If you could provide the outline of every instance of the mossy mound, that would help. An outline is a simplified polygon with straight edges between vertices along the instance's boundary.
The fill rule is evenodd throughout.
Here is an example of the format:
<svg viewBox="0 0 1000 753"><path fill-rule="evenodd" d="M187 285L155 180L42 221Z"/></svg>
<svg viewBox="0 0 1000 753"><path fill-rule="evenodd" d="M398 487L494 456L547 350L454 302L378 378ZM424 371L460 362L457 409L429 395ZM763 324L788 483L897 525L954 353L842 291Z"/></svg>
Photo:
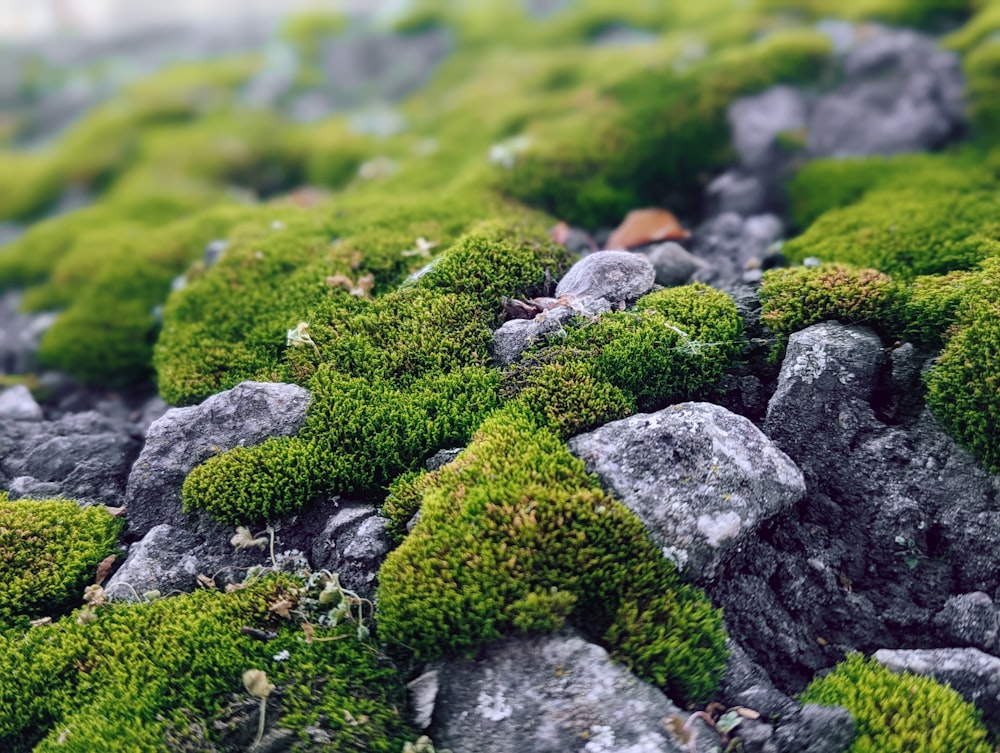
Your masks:
<svg viewBox="0 0 1000 753"><path fill-rule="evenodd" d="M763 0L764 7L771 10L793 11L812 19L833 18L852 20L875 20L893 25L931 28L953 24L955 20L965 18L980 4L974 0L850 0L844 3L833 0Z"/></svg>
<svg viewBox="0 0 1000 753"><path fill-rule="evenodd" d="M115 552L123 521L112 517L103 507L81 507L71 500L7 501L5 493L0 496L0 633L17 627L24 628L30 619L48 616L55 617L79 601L85 585L92 580L100 561Z"/></svg>
<svg viewBox="0 0 1000 753"><path fill-rule="evenodd" d="M567 266L564 251L550 243L541 227L507 222L487 224L456 242L416 284L365 301L320 280L311 310L303 305L291 320L307 317L309 339L284 348L287 361L280 364L276 347L270 364L261 359L257 368L283 371L292 379L308 385L313 395L305 426L298 437L272 440L254 448L240 448L212 459L189 474L182 493L187 508L204 508L228 522L268 519L297 510L318 493L373 492L442 447L465 443L488 412L498 405L498 373L488 368L492 326L496 325L503 295L531 297L544 289L547 274L558 273Z"/></svg>
<svg viewBox="0 0 1000 753"><path fill-rule="evenodd" d="M786 335L824 320L834 319L849 324L885 324L898 297L897 285L889 276L872 269L858 269L838 264L813 268L792 268L772 270L765 273L760 292L762 306L761 321L773 332Z"/></svg>
<svg viewBox="0 0 1000 753"><path fill-rule="evenodd" d="M381 568L377 616L382 637L411 649L421 659L456 651L468 651L485 642L519 631L555 629L567 618L607 644L641 676L657 683L678 701L706 701L715 689L725 663L724 632L720 614L701 591L684 583L647 536L639 519L601 490L596 478L585 473L582 462L571 456L561 440L520 406L513 404L486 420L458 460L431 474L405 477L393 487L397 513L420 505L421 520Z"/></svg>
<svg viewBox="0 0 1000 753"><path fill-rule="evenodd" d="M606 313L593 322L581 316L570 322L562 337L538 344L504 375L503 397L518 400L531 407L538 419L564 438L634 412L656 410L670 403L705 395L743 348L742 321L730 296L699 284L654 292L641 298L631 311Z"/></svg>
<svg viewBox="0 0 1000 753"><path fill-rule="evenodd" d="M855 719L856 735L848 753L946 753L959 750L971 753L989 753L993 750L979 711L961 698L958 693L930 678L906 673L897 674L872 659L866 659L860 654L851 654L830 673L813 681L798 699L802 702L841 706L847 709Z"/></svg>
<svg viewBox="0 0 1000 753"><path fill-rule="evenodd" d="M295 731L290 750L315 750L306 727L325 733L324 751L370 750L397 753L405 741L416 738L401 717L406 695L395 671L370 642L359 640L349 622L335 628L313 627L311 641L295 616L308 592L302 580L289 576L270 576L232 594L206 590L138 605L120 603L91 606L53 624L32 628L22 635L0 635L0 746L12 753L35 751L146 751L215 749L212 745L243 712L244 740L253 739L258 701L245 691L241 677L247 669L261 669L276 687L268 699L269 719L280 709L274 726ZM271 607L277 604L294 616L284 619Z"/></svg>
<svg viewBox="0 0 1000 753"><path fill-rule="evenodd" d="M814 31L775 34L753 45L725 51L680 73L672 67L638 72L608 85L596 95L616 104L607 110L596 129L592 117L572 141L563 137L546 141L544 133L499 179L500 188L523 202L542 208L568 222L593 227L617 223L630 209L645 205L668 206L683 213L694 209L691 197L698 196L706 173L723 165L731 157L726 109L734 97L763 89L774 83L806 80L816 77L829 56L829 40Z"/></svg>

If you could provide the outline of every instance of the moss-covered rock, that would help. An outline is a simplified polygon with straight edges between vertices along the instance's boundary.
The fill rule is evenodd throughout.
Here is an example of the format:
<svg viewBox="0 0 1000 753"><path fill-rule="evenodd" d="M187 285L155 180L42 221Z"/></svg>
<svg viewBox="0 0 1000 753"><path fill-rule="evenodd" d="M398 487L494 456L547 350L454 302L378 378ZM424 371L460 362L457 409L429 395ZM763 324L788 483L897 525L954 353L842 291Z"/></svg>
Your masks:
<svg viewBox="0 0 1000 753"><path fill-rule="evenodd" d="M942 753L960 750L972 753L989 753L992 749L978 710L959 696L957 692L929 678L906 673L897 674L872 659L866 659L860 654L851 654L830 673L813 681L799 698L801 702L841 706L847 709L855 719L856 735L848 753L867 753L872 750L887 753Z"/></svg>
<svg viewBox="0 0 1000 753"><path fill-rule="evenodd" d="M695 702L707 699L714 690L725 662L724 633L720 616L701 591L682 583L674 570L648 538L638 518L603 492L559 439L519 405L511 405L488 419L456 461L431 474L408 478L393 488L398 499L420 497L421 520L398 549L391 553L381 569L377 616L383 637L410 648L420 659L472 648L518 630L553 629L566 617L606 643L641 676L656 682L676 699ZM408 511L412 504L403 501L394 512Z"/></svg>
<svg viewBox="0 0 1000 753"><path fill-rule="evenodd" d="M0 746L13 753L56 750L148 751L206 749L228 731L234 711L248 701L255 710L259 702L245 691L241 677L247 669L262 669L275 688L268 700L268 717L276 726L294 731L291 750L310 749L308 726L325 731L331 751L367 750L397 753L405 740L415 738L400 716L406 694L395 672L371 642L358 640L354 623L332 628L316 625L304 633L298 613L307 613L304 598L318 599L300 578L271 576L229 594L206 590L143 604L94 604L54 624L32 628L22 635L0 635ZM252 710L240 723L254 727L234 733L249 741L257 730Z"/></svg>
<svg viewBox="0 0 1000 753"><path fill-rule="evenodd" d="M5 494L0 499L0 632L27 625L29 619L46 616L55 617L79 601L85 585L93 579L99 562L115 552L123 521L112 517L103 507L82 507L70 500L39 500L7 501Z"/></svg>

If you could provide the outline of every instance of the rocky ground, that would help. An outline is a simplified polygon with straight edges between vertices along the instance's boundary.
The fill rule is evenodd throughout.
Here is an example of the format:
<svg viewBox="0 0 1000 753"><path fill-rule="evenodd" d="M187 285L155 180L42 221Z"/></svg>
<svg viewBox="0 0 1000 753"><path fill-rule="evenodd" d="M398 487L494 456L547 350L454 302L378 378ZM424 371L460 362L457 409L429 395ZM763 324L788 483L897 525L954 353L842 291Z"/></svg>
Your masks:
<svg viewBox="0 0 1000 753"><path fill-rule="evenodd" d="M542 296L504 296L505 312L490 326L488 367L516 377L577 336L581 322L598 322L663 289L704 282L731 297L743 326L738 351L710 389L694 389L682 400L650 400L566 434L566 445L604 491L637 516L658 553L721 612L728 654L713 694L687 699L639 669L643 652L625 653L578 615L431 657L409 652L380 633L380 606L397 598L379 573L388 558L450 524L429 501L405 522L403 545L391 500L405 496L396 477L426 467L430 486L459 472L483 435L438 444L384 483L322 486L302 510L245 520L248 546L236 541L233 520L190 505L189 474L239 450L316 434L317 383L272 368L284 380L242 379L184 407L169 407L145 378L119 385L87 384L48 367L40 342L59 316L50 309L24 313L21 285L0 297L0 367L23 382L0 392L0 484L11 500L64 498L125 516L116 556L100 578L102 599L83 610L182 600L187 592L241 590L250 569L298 574L335 573L354 642L355 615L374 608L375 650L392 659L396 686L406 685L398 738L362 744L324 717L303 726L294 711L292 681L261 693L236 685L207 713L204 730L178 741L169 724L161 746L170 750L394 750L425 732L437 747L460 751L732 751L779 753L857 751L871 723L838 704L807 702L810 683L857 651L898 673L906 671L948 684L976 708L986 731L962 739L967 750L987 750L1000 736L1000 585L996 546L1000 522L1000 477L930 409L923 395L941 346L896 337L879 317L823 316L786 334L765 325L768 271L794 264L781 245L800 232L785 187L806 163L823 158L933 152L970 138L962 58L929 33L828 19L814 25L834 48L823 86L780 83L729 101L725 111L733 158L706 181L690 233L649 234L619 245L608 227L555 226L551 236L573 253L568 270L547 280ZM368 101L374 84L379 98L400 99L418 88L454 42L440 29L404 39L347 40L323 49L322 64L343 74L325 89L290 96L291 82L276 64L249 85L245 96L308 121ZM105 749L79 732L75 718L20 709L21 698L0 692L0 740L20 751L76 744L76 751ZM915 729L876 739L875 750L958 750L932 739L941 722L912 707ZM212 279L223 232L174 290ZM314 329L288 332L292 355L334 347ZM439 273L418 240L405 289ZM44 739L8 721L21 715L48 720ZM675 348L713 348L669 323L679 333ZM393 124L365 109L369 129L393 131ZM4 648L16 658L19 623L12 621ZM15 672L32 675L32 656L9 659ZM503 490L505 458L489 476ZM350 422L346 409L337 407L325 420ZM345 710L349 724L366 726L368 717ZM562 463L554 454L539 461L539 470ZM281 473L262 463L246 475ZM247 495L255 502L267 487L257 483ZM361 286L362 268L355 268L348 286ZM413 623L425 618L414 598ZM810 268L836 259L806 259Z"/></svg>

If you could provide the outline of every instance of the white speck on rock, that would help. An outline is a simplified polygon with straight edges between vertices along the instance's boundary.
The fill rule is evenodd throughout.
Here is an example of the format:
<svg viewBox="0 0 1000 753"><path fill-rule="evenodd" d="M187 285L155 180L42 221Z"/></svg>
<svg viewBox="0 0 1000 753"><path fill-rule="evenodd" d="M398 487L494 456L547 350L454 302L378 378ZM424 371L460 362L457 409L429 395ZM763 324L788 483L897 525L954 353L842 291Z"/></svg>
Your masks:
<svg viewBox="0 0 1000 753"><path fill-rule="evenodd" d="M723 541L737 536L741 530L742 520L738 514L732 511L724 511L713 515L706 514L699 516L697 524L698 531L705 536L709 545L714 548L719 546Z"/></svg>
<svg viewBox="0 0 1000 753"><path fill-rule="evenodd" d="M487 693L483 692L479 694L477 701L477 712L483 717L491 721L499 722L510 717L513 713L513 708L507 701L502 691L493 696Z"/></svg>

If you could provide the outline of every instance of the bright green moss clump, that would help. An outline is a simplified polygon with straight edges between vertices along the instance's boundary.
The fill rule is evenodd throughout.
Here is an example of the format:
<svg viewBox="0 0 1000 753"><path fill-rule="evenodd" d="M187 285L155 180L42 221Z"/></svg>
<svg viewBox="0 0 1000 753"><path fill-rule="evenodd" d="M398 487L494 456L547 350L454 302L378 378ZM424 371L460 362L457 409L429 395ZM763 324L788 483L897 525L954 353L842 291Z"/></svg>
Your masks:
<svg viewBox="0 0 1000 753"><path fill-rule="evenodd" d="M887 275L871 269L856 269L843 265L836 264L813 268L793 268L772 270L765 273L760 292L762 307L761 321L775 333L788 334L826 319L834 319L850 324L871 324L884 321L897 298L897 284Z"/></svg>
<svg viewBox="0 0 1000 753"><path fill-rule="evenodd" d="M56 616L71 605L78 603L85 585L92 580L99 562L115 551L123 521L111 517L103 507L82 508L73 501L8 501L0 497L0 632L15 626L25 627L29 619L44 616Z"/></svg>
<svg viewBox="0 0 1000 753"><path fill-rule="evenodd" d="M848 753L949 753L954 750L969 753L989 753L993 750L977 709L962 699L958 693L928 677L917 676L910 673L897 674L872 659L867 660L860 654L851 654L829 674L812 682L799 698L800 702L841 706L847 709L855 719L856 736Z"/></svg>
<svg viewBox="0 0 1000 753"><path fill-rule="evenodd" d="M955 322L948 334L945 346L928 378L928 404L959 441L982 459L984 465L991 473L1000 473L1000 371L997 366L1000 361L1000 298L996 295L1000 281L1000 258L992 258L965 282L965 292L955 314Z"/></svg>
<svg viewBox="0 0 1000 753"><path fill-rule="evenodd" d="M472 648L506 634L533 629L554 629L566 618L604 641L640 675L659 683L675 699L694 702L706 700L714 690L725 662L725 636L720 614L701 591L682 583L674 570L648 538L638 518L600 490L596 478L586 475L582 462L571 456L562 441L520 407L510 406L487 420L458 460L431 474L406 478L394 487L396 497L420 499L421 520L398 549L391 553L381 569L377 616L383 637L411 648L420 659ZM401 501L394 511L409 511L413 501Z"/></svg>
<svg viewBox="0 0 1000 753"><path fill-rule="evenodd" d="M316 726L329 737L323 750L398 753L404 741L414 737L401 718L406 694L396 674L371 643L358 641L353 624L334 628L314 627L316 640L308 642L297 618L285 620L269 608L284 599L292 610L300 609L305 589L298 577L268 577L232 594L206 590L138 605L120 603L94 607L51 625L30 629L23 635L0 637L0 749L14 753L34 751L147 751L209 749L225 732L230 712L245 713L244 701L256 710L258 702L245 691L241 677L246 669L262 669L276 688L268 699L268 718L295 732L290 750L315 750L305 727ZM262 641L242 628L275 633L273 640ZM253 718L253 728L244 731L245 750L257 729ZM274 659L287 651L287 660Z"/></svg>

